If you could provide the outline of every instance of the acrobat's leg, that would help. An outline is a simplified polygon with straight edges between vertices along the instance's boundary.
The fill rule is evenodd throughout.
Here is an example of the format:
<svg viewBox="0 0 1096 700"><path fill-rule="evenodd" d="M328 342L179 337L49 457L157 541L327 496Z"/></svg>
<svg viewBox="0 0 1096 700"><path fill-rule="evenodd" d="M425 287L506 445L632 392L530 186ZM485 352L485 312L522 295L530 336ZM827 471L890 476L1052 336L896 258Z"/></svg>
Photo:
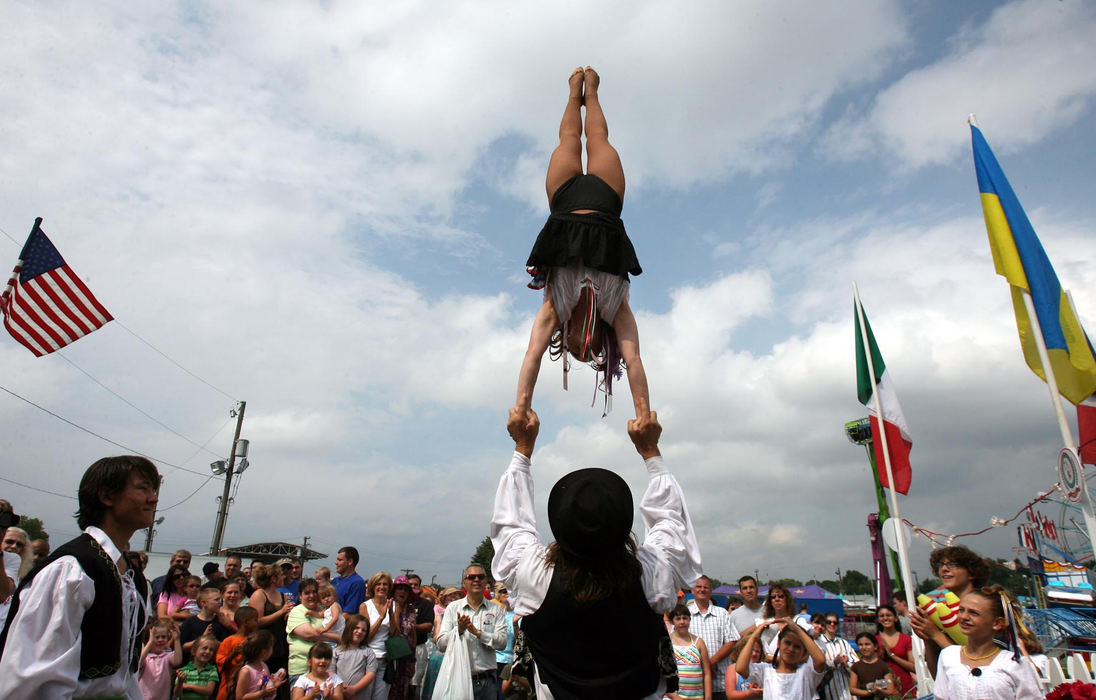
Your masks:
<svg viewBox="0 0 1096 700"><path fill-rule="evenodd" d="M582 173L581 148L582 121L581 108L583 101L583 69L579 66L569 77L569 98L561 122L559 132L559 144L552 154L549 162L546 179L546 192L550 204L555 193L561 185L574 176Z"/></svg>
<svg viewBox="0 0 1096 700"><path fill-rule="evenodd" d="M531 403L543 356L548 348L553 334L559 326L558 318L551 300L545 300L533 323L528 347L519 374L517 393L515 408L526 413L531 410Z"/></svg>
<svg viewBox="0 0 1096 700"><path fill-rule="evenodd" d="M640 353L638 327L627 300L624 299L613 321L613 326L622 355L626 364L628 380L637 418L648 418L650 413L650 405L648 384Z"/></svg>
<svg viewBox="0 0 1096 700"><path fill-rule="evenodd" d="M619 154L609 141L607 123L599 101L598 92L600 78L592 68L586 67L584 74L584 101L586 108L585 126L587 161L587 172L598 176L614 189L623 202L625 191L625 177Z"/></svg>

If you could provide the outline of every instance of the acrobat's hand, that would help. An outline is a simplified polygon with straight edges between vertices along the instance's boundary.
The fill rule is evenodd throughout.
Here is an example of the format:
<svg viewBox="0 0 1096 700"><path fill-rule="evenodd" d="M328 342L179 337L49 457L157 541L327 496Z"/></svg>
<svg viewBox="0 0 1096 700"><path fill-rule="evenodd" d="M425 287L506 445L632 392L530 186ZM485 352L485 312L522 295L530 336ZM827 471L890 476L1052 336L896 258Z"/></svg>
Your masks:
<svg viewBox="0 0 1096 700"><path fill-rule="evenodd" d="M663 427L658 423L656 411L651 411L648 417L634 419L628 421L628 433L640 456L646 459L661 454L658 447L658 443Z"/></svg>
<svg viewBox="0 0 1096 700"><path fill-rule="evenodd" d="M516 407L510 409L507 425L507 431L515 443L515 450L527 457L531 457L539 431L540 423L536 412L530 409L523 411Z"/></svg>

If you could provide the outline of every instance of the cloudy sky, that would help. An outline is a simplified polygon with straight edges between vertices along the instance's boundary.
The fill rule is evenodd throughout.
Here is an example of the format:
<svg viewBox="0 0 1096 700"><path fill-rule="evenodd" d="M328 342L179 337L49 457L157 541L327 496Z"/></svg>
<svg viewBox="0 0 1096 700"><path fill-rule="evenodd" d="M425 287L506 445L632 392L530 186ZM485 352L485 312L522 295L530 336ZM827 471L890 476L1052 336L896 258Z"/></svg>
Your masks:
<svg viewBox="0 0 1096 700"><path fill-rule="evenodd" d="M967 114L975 112L1088 328L1096 327L1095 138L1096 6L1075 0L998 3L630 2L523 4L500 2L66 3L5 2L0 33L0 256L13 264L35 217L118 321L56 355L37 359L6 336L0 342L0 386L115 442L157 458L165 475L155 550L208 550L221 481L207 481L210 460L228 456L234 400L248 401L243 436L251 440L250 467L239 483L224 543L310 539L324 553L354 543L368 572L406 568L452 581L487 530L495 486L512 450L503 425L539 296L525 288L524 260L547 212L542 180L574 66L592 64L602 75L602 101L629 180L624 217L645 271L631 286L653 403L664 426L663 453L685 489L709 573L726 580L757 568L763 577L830 578L836 568L871 570L865 519L876 502L863 449L848 443L842 424L863 414L855 395L851 285L858 285L914 436L912 491L900 501L903 517L938 533L964 533L1010 516L1055 481L1054 461L1061 442L1045 387L1023 364L1006 283L993 272L971 159ZM75 534L70 495L88 463L121 450L7 394L0 394L3 450L0 491L21 512L41 516L57 542ZM551 482L577 465L620 470L639 499L646 477L624 430L631 406L624 382L609 418L590 406L594 373L579 367L564 393L559 364L545 361L534 404L544 423L534 465L541 514ZM988 555L1012 556L1012 527L960 541ZM927 577L927 542L916 539L912 569ZM182 372L126 328L217 389Z"/></svg>

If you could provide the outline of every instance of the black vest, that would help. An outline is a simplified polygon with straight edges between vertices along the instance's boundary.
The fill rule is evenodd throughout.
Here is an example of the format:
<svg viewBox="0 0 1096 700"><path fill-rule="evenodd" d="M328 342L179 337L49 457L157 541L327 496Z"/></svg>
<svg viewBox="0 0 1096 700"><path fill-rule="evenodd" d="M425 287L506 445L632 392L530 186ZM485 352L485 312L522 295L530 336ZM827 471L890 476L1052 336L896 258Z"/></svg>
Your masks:
<svg viewBox="0 0 1096 700"><path fill-rule="evenodd" d="M658 660L660 643L667 635L663 619L650 608L638 579L622 594L602 600L578 603L563 588L558 569L553 574L545 600L536 612L523 618L520 623L541 679L550 689L557 700L578 700L582 698L612 698L622 700L634 700L655 693L661 678ZM586 640L580 631L594 626L604 633Z"/></svg>
<svg viewBox="0 0 1096 700"><path fill-rule="evenodd" d="M121 665L120 650L122 639L122 584L117 566L94 538L85 533L56 549L43 563L32 569L22 581L12 600L7 623L0 635L0 655L2 655L10 627L18 612L20 595L43 568L62 556L73 556L85 573L93 580L96 594L81 623L81 659L79 680L88 680L110 676L117 672ZM133 569L134 583L141 599L147 601L148 590L146 581L139 569ZM140 639L138 634L129 661L130 670L136 673L140 649ZM140 606L138 612L138 629L143 629L147 618L145 606Z"/></svg>

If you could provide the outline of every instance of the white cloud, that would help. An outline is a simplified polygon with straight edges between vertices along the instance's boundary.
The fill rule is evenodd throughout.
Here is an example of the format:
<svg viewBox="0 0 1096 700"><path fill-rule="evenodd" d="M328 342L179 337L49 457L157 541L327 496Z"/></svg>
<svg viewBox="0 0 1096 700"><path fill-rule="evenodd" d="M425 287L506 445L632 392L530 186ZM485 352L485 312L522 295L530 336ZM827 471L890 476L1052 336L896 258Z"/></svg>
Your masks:
<svg viewBox="0 0 1096 700"><path fill-rule="evenodd" d="M967 29L956 36L949 53L924 66L910 71L877 94L863 115L851 107L842 120L831 126L822 150L837 158L875 158L880 151L892 154L908 167L918 167L949 162L969 146L969 135L963 125L968 113L978 113L982 126L991 130L993 143L1005 152L1036 143L1055 130L1074 123L1090 105L1096 89L1096 76L1083 66L1096 64L1096 48L1090 38L1096 31L1096 10L1088 3L1046 3L1039 0L1022 0L997 8L983 26Z"/></svg>

